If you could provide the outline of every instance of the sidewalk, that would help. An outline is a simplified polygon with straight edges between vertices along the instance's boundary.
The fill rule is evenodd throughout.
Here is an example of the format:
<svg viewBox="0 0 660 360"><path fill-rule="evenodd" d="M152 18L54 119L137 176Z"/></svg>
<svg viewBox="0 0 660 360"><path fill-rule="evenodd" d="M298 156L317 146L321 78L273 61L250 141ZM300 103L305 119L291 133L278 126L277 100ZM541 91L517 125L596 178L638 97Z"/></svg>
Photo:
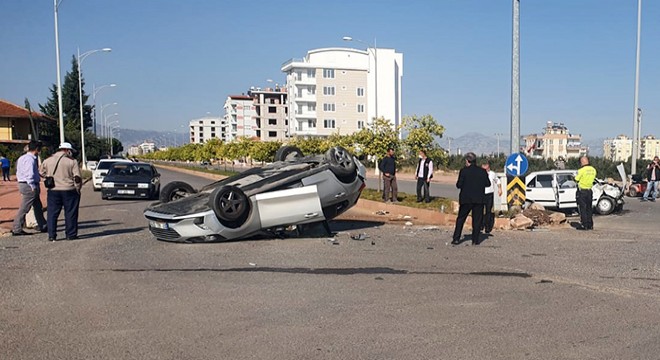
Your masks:
<svg viewBox="0 0 660 360"><path fill-rule="evenodd" d="M15 217L21 202L21 196L18 190L18 184L12 175L10 182L0 181L0 236L8 236L12 228L14 217ZM45 208L46 200L46 190L42 183L40 197Z"/></svg>

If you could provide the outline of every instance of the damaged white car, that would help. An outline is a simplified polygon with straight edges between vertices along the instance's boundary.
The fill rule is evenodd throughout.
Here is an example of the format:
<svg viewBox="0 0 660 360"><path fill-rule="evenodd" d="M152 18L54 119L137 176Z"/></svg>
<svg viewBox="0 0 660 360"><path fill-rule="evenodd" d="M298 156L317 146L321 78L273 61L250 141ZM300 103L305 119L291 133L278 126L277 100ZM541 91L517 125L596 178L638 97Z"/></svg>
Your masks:
<svg viewBox="0 0 660 360"><path fill-rule="evenodd" d="M176 181L166 184L160 191L160 202L152 204L143 213L148 220L151 233L159 240L186 242L220 241L244 238L262 233L274 235L283 228L295 225L299 228L306 224L322 223L329 232L327 222L355 205L365 185L366 170L359 160L342 147L333 147L323 155L304 156L297 147L285 146L277 151L273 165L250 169L242 173L208 185L197 191L187 183Z"/></svg>
<svg viewBox="0 0 660 360"><path fill-rule="evenodd" d="M537 203L549 209L562 210L577 210L578 206L576 200L577 184L574 178L577 174L577 170L549 170L530 173L525 179L526 187L526 206L532 203ZM623 208L624 201L623 197L624 193L623 188L616 184L596 179L592 188L593 194L593 205L596 212L602 215L608 215ZM625 181L626 177L622 164L617 167L620 177Z"/></svg>

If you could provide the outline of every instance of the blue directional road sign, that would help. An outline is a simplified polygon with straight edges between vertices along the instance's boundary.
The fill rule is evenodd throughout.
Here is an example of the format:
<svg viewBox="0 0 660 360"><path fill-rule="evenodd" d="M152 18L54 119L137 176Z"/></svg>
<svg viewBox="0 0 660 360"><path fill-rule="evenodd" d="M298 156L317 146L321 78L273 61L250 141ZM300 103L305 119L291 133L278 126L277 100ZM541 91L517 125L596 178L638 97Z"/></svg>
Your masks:
<svg viewBox="0 0 660 360"><path fill-rule="evenodd" d="M515 153L508 156L505 165L505 170L508 175L515 176L521 176L525 174L528 169L528 162L527 158L523 155L519 153Z"/></svg>

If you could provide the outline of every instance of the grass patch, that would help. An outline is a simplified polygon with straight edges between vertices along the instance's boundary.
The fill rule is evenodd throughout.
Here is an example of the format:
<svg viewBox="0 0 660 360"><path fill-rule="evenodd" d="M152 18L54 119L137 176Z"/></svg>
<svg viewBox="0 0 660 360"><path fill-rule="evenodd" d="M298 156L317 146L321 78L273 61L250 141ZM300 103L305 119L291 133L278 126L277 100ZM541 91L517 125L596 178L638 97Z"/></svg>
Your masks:
<svg viewBox="0 0 660 360"><path fill-rule="evenodd" d="M427 203L424 202L418 203L416 195L399 192L397 196L399 203L396 204L399 205L415 208L426 209L438 211L444 206L444 213L451 213L452 205L451 207L452 200L450 199L439 197L431 197L431 202ZM361 198L376 201L382 201L382 191L378 191L374 189L367 189L362 190Z"/></svg>
<svg viewBox="0 0 660 360"><path fill-rule="evenodd" d="M188 165L184 165L173 163L162 163L161 165L172 167L202 172L212 174L230 177L239 174L239 172L235 171L228 170L216 169L212 167L202 166Z"/></svg>

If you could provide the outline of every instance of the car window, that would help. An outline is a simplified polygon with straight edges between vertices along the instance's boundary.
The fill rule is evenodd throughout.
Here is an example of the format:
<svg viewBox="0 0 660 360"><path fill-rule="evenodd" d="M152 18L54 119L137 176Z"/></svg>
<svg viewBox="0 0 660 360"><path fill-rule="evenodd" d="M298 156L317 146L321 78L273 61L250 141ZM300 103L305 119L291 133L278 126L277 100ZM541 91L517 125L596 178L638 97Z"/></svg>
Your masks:
<svg viewBox="0 0 660 360"><path fill-rule="evenodd" d="M553 179L552 175L548 174L540 174L542 175L537 175L536 178L531 181L528 185L528 187L535 188L551 188L552 186L552 179Z"/></svg>
<svg viewBox="0 0 660 360"><path fill-rule="evenodd" d="M99 163L97 167L97 170L105 170L109 169L112 165L116 163L115 161L103 161Z"/></svg>
<svg viewBox="0 0 660 360"><path fill-rule="evenodd" d="M150 165L146 164L122 163L115 163L109 171L109 175L128 176L152 177L152 170Z"/></svg>
<svg viewBox="0 0 660 360"><path fill-rule="evenodd" d="M577 185L572 174L557 174L557 181L560 188L575 188L578 186Z"/></svg>

